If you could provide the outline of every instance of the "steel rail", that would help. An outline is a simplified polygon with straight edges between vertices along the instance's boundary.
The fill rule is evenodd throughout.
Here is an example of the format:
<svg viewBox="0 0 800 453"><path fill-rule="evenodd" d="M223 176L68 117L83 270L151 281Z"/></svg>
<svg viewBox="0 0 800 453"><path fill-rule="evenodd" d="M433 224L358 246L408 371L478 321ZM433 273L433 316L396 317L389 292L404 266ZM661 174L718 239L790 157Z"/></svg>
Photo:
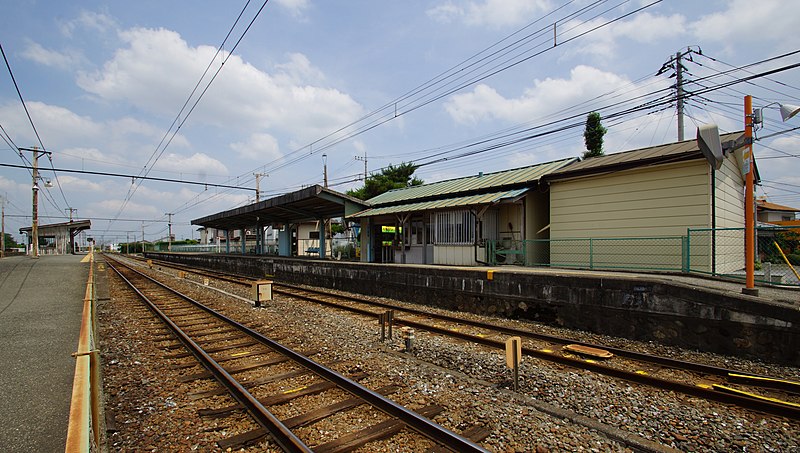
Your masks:
<svg viewBox="0 0 800 453"><path fill-rule="evenodd" d="M693 385L686 384L637 373L633 373L599 364L571 358L529 348L523 348L523 354L581 369L586 369L602 374L649 386L671 390L689 395L794 419L800 419L800 410L794 407L748 397L723 393ZM724 377L739 371L625 350L517 329L418 310L380 302L315 290L289 284L282 283L277 285L314 294L338 298L355 302L403 311L413 314L500 332L506 334L520 336L562 344L569 343L602 348L623 357L689 371ZM395 317L395 323L461 339L504 350L505 344L501 342ZM272 291L368 316L376 317L380 314L365 309L344 306L336 303L281 290L274 286ZM753 376L770 378L770 376L751 374Z"/></svg>
<svg viewBox="0 0 800 453"><path fill-rule="evenodd" d="M173 332L187 348L229 391L234 398L247 409L257 422L270 433L274 441L286 452L313 452L310 448L306 445L276 417L264 407L261 403L184 332L115 266L109 260L108 265L130 286L149 307ZM134 270L128 268L140 276L144 275ZM163 285L159 286L170 289Z"/></svg>
<svg viewBox="0 0 800 453"><path fill-rule="evenodd" d="M448 315L433 313L417 309L403 307L387 303L362 299L354 296L341 295L302 287L289 284L282 283L273 286L275 292L281 292L276 286L282 286L308 292L345 299L355 302L378 306L436 319L500 332L513 336L518 336L561 344L574 344L607 350L619 356L650 363L684 370L704 373L727 378L730 373L739 374L745 374L738 370L734 370L659 356L565 338L495 324L460 318ZM746 373L751 376L776 379L775 377ZM287 292L283 294L292 294Z"/></svg>
<svg viewBox="0 0 800 453"><path fill-rule="evenodd" d="M522 347L522 354L579 369L585 369L601 374L661 389L670 390L697 397L726 404L730 404L796 420L800 420L800 408L747 397L719 392L701 387L619 369L600 364L563 356L558 354L530 348ZM494 340L430 325L398 317L393 317L395 323L446 336L454 337L501 350L505 349L505 342ZM375 313L361 308L343 306L329 301L324 301L296 294L286 293L291 296L369 316L379 316ZM328 296L341 297L334 294L322 293ZM309 291L304 288L296 288L303 291Z"/></svg>
<svg viewBox="0 0 800 453"><path fill-rule="evenodd" d="M283 345L256 332L224 315L213 310L199 302L194 300L138 271L131 269L132 271L172 292L221 320L229 323L241 331L246 333L276 351L288 357L297 363L323 378L329 380L342 389L355 396L362 399L383 412L398 419L411 428L429 438L457 452L472 452L489 453L485 449L471 441L443 427L376 392L371 390L331 369L326 367Z"/></svg>

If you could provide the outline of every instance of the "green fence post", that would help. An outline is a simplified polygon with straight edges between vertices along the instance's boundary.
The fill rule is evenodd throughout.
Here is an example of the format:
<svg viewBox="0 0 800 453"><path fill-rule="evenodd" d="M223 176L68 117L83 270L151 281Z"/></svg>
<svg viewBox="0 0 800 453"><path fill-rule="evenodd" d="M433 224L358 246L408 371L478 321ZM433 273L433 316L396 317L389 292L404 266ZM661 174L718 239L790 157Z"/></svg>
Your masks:
<svg viewBox="0 0 800 453"><path fill-rule="evenodd" d="M687 228L686 244L685 259L685 268L687 273L691 273L691 248L690 250L691 242L691 228Z"/></svg>
<svg viewBox="0 0 800 453"><path fill-rule="evenodd" d="M593 238L589 238L590 251L589 262L589 268L592 269L593 269Z"/></svg>

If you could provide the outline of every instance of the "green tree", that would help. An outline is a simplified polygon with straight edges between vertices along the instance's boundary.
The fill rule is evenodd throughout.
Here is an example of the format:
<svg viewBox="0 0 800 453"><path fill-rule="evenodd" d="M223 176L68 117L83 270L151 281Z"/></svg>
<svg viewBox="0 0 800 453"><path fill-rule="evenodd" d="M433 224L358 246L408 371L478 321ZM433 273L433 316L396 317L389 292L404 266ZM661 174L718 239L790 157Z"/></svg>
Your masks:
<svg viewBox="0 0 800 453"><path fill-rule="evenodd" d="M8 233L5 233L5 246L7 249L18 248L23 247L23 246L17 243L14 239L12 235Z"/></svg>
<svg viewBox="0 0 800 453"><path fill-rule="evenodd" d="M388 191L396 189L424 184L422 180L412 176L418 166L408 163L402 163L398 166L390 165L380 173L370 175L366 180L364 186L358 189L352 189L347 192L348 195L364 200L370 199Z"/></svg>
<svg viewBox="0 0 800 453"><path fill-rule="evenodd" d="M607 130L601 123L601 115L597 112L592 112L587 117L587 119L584 133L585 145L587 150L583 155L584 159L592 157L596 157L604 155L603 148L603 136L606 134Z"/></svg>

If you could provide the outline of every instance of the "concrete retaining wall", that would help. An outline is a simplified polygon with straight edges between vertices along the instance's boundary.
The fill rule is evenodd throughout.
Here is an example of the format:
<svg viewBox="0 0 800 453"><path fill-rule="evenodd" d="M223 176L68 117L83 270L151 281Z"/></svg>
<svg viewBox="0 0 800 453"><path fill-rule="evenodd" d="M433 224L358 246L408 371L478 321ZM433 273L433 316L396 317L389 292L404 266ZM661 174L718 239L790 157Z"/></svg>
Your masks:
<svg viewBox="0 0 800 453"><path fill-rule="evenodd" d="M761 302L748 298L675 283L622 275L612 278L605 276L559 274L556 270L543 274L503 268L494 271L493 279L489 280L485 269L341 262L252 256L147 253L148 257L231 272L256 278L272 275L277 282L305 284L385 297L459 311L537 321L553 325L712 352L756 358L800 366L800 311L784 304Z"/></svg>

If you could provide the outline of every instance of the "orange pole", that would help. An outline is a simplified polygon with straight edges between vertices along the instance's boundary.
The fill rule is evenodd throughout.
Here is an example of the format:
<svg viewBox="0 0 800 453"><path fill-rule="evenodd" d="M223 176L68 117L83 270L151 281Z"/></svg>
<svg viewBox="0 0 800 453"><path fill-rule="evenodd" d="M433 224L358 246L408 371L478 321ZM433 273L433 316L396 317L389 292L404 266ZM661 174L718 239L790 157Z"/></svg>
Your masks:
<svg viewBox="0 0 800 453"><path fill-rule="evenodd" d="M752 99L751 95L745 95L744 100L745 134L744 137L747 144L744 150L746 166L745 204L744 208L745 214L745 260L746 286L742 291L743 293L757 295L757 291L754 287L754 263L755 259L754 246L755 233L753 209L754 175L754 165L752 141L753 131L753 122Z"/></svg>

